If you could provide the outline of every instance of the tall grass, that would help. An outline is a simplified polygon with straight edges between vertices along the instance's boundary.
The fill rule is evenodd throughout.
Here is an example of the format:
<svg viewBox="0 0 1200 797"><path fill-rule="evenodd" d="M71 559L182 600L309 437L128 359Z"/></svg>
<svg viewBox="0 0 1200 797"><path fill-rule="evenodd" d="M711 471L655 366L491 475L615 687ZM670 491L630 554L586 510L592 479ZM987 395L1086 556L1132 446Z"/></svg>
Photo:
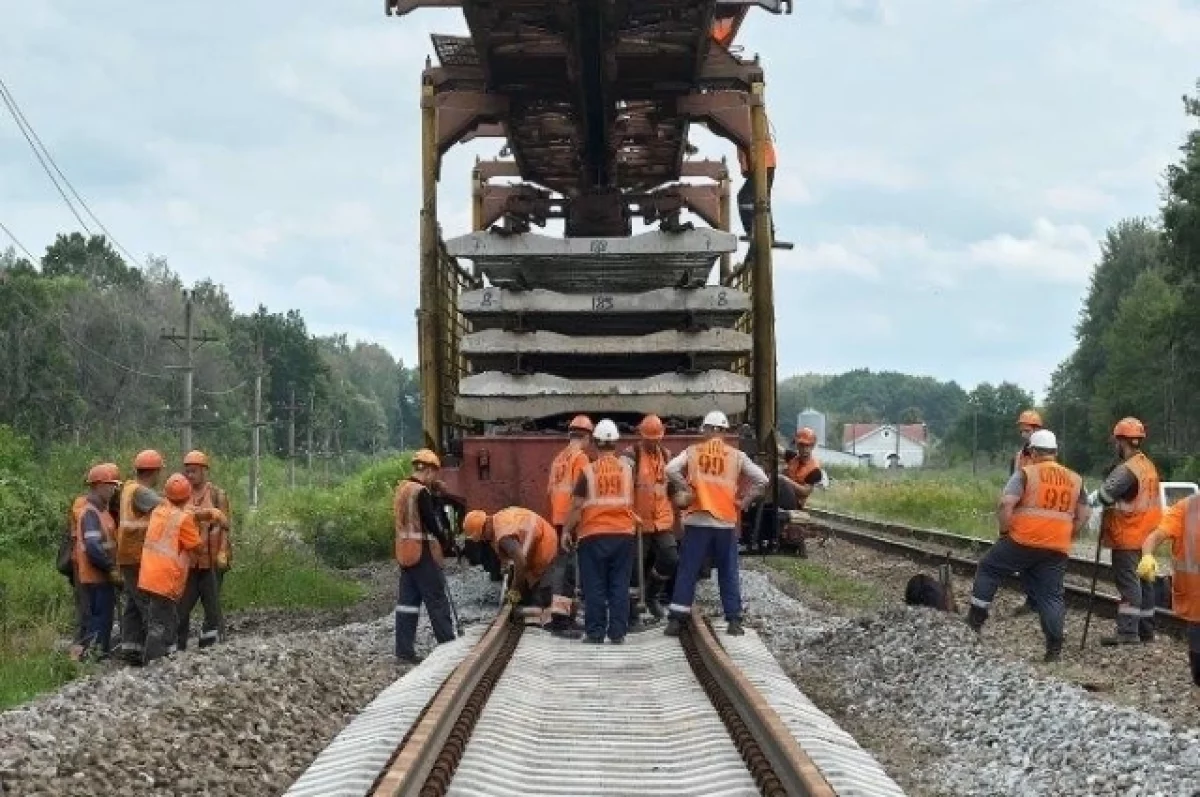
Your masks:
<svg viewBox="0 0 1200 797"><path fill-rule="evenodd" d="M986 539L995 538L997 534L995 510L1007 476L999 471L974 476L968 471L861 471L858 478L835 480L828 490L815 492L813 506L858 514L873 518L956 532Z"/></svg>

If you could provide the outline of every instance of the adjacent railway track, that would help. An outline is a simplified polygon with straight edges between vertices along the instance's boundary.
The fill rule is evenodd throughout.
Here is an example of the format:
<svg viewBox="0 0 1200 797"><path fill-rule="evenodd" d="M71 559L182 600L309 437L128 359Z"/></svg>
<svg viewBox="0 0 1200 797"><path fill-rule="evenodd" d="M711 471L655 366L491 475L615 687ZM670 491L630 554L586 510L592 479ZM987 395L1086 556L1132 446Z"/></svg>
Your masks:
<svg viewBox="0 0 1200 797"><path fill-rule="evenodd" d="M935 529L927 529L818 509L809 508L812 523L827 530L831 536L874 549L886 554L902 556L924 564L949 564L959 574L974 576L979 559L991 545L992 541ZM1113 590L1113 576L1111 563L1073 556L1068 561L1067 571L1066 596L1068 603L1085 608L1090 601L1098 616L1115 617L1119 598ZM1159 628L1176 635L1183 634L1187 624L1169 610L1160 607L1157 612ZM1090 586L1094 571L1098 574L1097 588L1093 599ZM1015 584L1019 583L1015 575L1010 580Z"/></svg>
<svg viewBox="0 0 1200 797"><path fill-rule="evenodd" d="M483 632L437 648L425 663L391 686L340 734L286 793L290 797L345 795L408 797L539 795L752 795L832 797L836 795L894 796L904 794L871 757L801 694L754 634L726 639L706 620L698 620L677 640L652 630L628 635L625 645L584 645L514 624L507 608ZM418 710L416 695L428 695Z"/></svg>

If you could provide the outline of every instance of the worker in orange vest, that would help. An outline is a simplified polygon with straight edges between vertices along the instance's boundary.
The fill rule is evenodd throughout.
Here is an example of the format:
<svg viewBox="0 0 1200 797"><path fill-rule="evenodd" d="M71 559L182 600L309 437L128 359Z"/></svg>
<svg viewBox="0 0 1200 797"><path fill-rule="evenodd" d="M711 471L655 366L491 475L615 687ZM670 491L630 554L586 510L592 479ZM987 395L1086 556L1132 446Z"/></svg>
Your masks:
<svg viewBox="0 0 1200 797"><path fill-rule="evenodd" d="M184 475L193 489L188 508L195 510L219 508L220 512L210 515L198 515L198 529L201 545L190 552L190 565L187 584L178 608L178 622L177 645L179 650L185 650L189 641L191 615L198 601L202 605L204 618L197 646L202 649L212 646L220 639L223 620L220 602L220 588L223 571L229 566L229 525L231 513L227 493L209 482L210 460L203 451L193 450L184 457Z"/></svg>
<svg viewBox="0 0 1200 797"><path fill-rule="evenodd" d="M1030 409L1022 412L1018 419L1018 429L1023 442L1022 447L1014 456L1010 464L1010 476L1018 470L1033 462L1033 456L1030 451L1029 440L1032 433L1043 427L1041 416L1034 410Z"/></svg>
<svg viewBox="0 0 1200 797"><path fill-rule="evenodd" d="M701 429L705 441L690 446L667 465L667 476L675 485L675 500L684 512L679 562L665 634L676 637L691 617L697 580L704 558L711 550L718 572L718 584L729 635L742 635L742 609L738 565L738 537L742 511L763 493L770 479L745 453L727 444L722 438L729 428L728 418L721 411L712 411L704 418ZM739 496L739 486L742 482L748 485L747 491Z"/></svg>
<svg viewBox="0 0 1200 797"><path fill-rule="evenodd" d="M446 534L438 517L429 488L440 470L440 460L435 453L423 448L413 455L411 476L398 484L394 495L395 555L400 568L400 574L395 619L395 653L398 660L414 663L420 660L415 651L415 638L421 603L425 604L436 640L439 644L453 640L455 634L445 577L442 570L443 557L456 554L453 541Z"/></svg>
<svg viewBox="0 0 1200 797"><path fill-rule="evenodd" d="M1163 511L1158 474L1154 465L1141 449L1146 433L1143 423L1135 417L1125 417L1115 425L1112 436L1120 462L1107 476L1096 495L1103 508L1101 519L1101 544L1111 549L1111 562L1115 582L1120 595L1115 636L1102 637L1101 645L1134 644L1153 641L1155 633L1155 598L1153 584L1144 584L1136 573L1144 542L1161 520Z"/></svg>
<svg viewBox="0 0 1200 797"><path fill-rule="evenodd" d="M71 658L80 660L98 647L100 658L108 657L111 649L111 638L115 601L115 585L119 578L115 560L115 535L116 525L108 509L112 499L120 483L119 470L114 463L102 463L91 468L87 475L88 491L76 517L74 532L74 569L76 580L84 592L88 611L87 632L83 639L71 648Z"/></svg>
<svg viewBox="0 0 1200 797"><path fill-rule="evenodd" d="M646 608L655 619L661 619L665 613L658 599L664 585L674 576L678 563L677 542L674 533L675 513L667 494L666 465L672 457L662 442L665 436L665 425L657 415L651 414L644 417L637 428L641 439L622 454L631 462L634 474L634 511L643 522L642 533L643 560L634 567L642 567L644 582ZM638 587L634 569L634 582L630 586L631 626L639 623L637 613Z"/></svg>
<svg viewBox="0 0 1200 797"><path fill-rule="evenodd" d="M553 635L568 638L578 638L582 635L571 623L571 597L559 591L563 582L561 571L568 567L568 559L560 544L558 532L543 518L531 510L513 506L490 515L480 510L469 511L462 522L466 539L491 545L503 564L513 566L513 578L506 599L511 603L532 602L541 607L550 606L551 619L547 628Z"/></svg>
<svg viewBox="0 0 1200 797"><path fill-rule="evenodd" d="M631 464L615 454L620 432L613 421L605 419L596 424L592 438L598 454L597 460L586 465L575 486L571 511L563 530L563 545L577 550L584 602L586 643L602 644L606 635L613 644L622 644L628 631L629 615L628 589L635 557L635 530L640 521L634 511L634 476Z"/></svg>
<svg viewBox="0 0 1200 797"><path fill-rule="evenodd" d="M1171 608L1175 615L1186 621L1190 670L1193 684L1200 688L1200 496L1194 495L1166 509L1157 527L1144 541L1141 549L1142 557L1138 567L1138 574L1145 588L1151 588L1158 576L1158 564L1153 552L1162 543L1170 540L1173 565Z"/></svg>
<svg viewBox="0 0 1200 797"><path fill-rule="evenodd" d="M224 517L219 509L207 507L192 511L190 504L194 488L186 476L176 473L167 479L164 489L165 499L151 513L145 534L138 584L147 601L147 631L142 662L146 664L176 651L179 625L178 611L191 577L192 553L201 547L203 539L197 522L220 522Z"/></svg>
<svg viewBox="0 0 1200 797"><path fill-rule="evenodd" d="M796 432L794 439L797 455L787 462L783 478L785 485L792 490L796 497L797 509L803 509L812 492L822 481L824 476L820 463L811 453L816 444L816 434L811 428L803 427Z"/></svg>
<svg viewBox="0 0 1200 797"><path fill-rule="evenodd" d="M1064 576L1073 541L1086 525L1090 510L1081 477L1055 461L1057 450L1056 437L1050 430L1040 429L1030 435L1029 448L1033 461L1014 473L1004 489L998 512L999 538L980 561L973 589L967 621L972 630L980 631L987 618L991 604L1003 578L1018 570L1032 590L1033 604L1039 613L1046 646L1045 662L1057 661L1061 656L1065 621Z"/></svg>
<svg viewBox="0 0 1200 797"><path fill-rule="evenodd" d="M590 460L588 450L594 425L587 416L582 414L574 417L568 427L568 444L555 457L551 464L548 482L548 497L550 510L549 521L559 534L560 547L563 539L562 532L572 507L574 491L583 470ZM564 581L555 587L558 592L575 597L576 593L577 553L572 547L564 546L568 559L566 568L562 575Z"/></svg>
<svg viewBox="0 0 1200 797"><path fill-rule="evenodd" d="M162 455L154 449L140 451L134 459L135 479L126 481L120 489L116 560L121 572L125 601L121 622L121 642L119 650L123 658L132 663L140 663L143 658L148 608L146 597L138 588L139 574L143 545L150 515L162 500L157 492L164 463Z"/></svg>

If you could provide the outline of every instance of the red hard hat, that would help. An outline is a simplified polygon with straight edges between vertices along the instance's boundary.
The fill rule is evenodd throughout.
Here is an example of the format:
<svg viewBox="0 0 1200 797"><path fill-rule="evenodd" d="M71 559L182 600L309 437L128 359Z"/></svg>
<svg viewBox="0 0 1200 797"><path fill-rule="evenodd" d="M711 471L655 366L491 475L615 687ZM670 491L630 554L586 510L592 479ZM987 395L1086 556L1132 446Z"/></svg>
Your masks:
<svg viewBox="0 0 1200 797"><path fill-rule="evenodd" d="M120 483L120 477L117 465L110 463L103 463L95 466L90 469L87 475L87 482L90 485L105 484L112 484L116 485Z"/></svg>
<svg viewBox="0 0 1200 797"><path fill-rule="evenodd" d="M1043 424L1040 414L1034 410L1025 410L1020 415L1018 419L1018 426L1027 426L1035 428L1041 428Z"/></svg>
<svg viewBox="0 0 1200 797"><path fill-rule="evenodd" d="M811 446L816 444L816 434L810 427L803 427L796 432L795 441L798 444L809 445Z"/></svg>
<svg viewBox="0 0 1200 797"><path fill-rule="evenodd" d="M415 464L420 464L424 466L440 470L441 466L440 460L434 452L428 449L420 449L413 454L412 461Z"/></svg>
<svg viewBox="0 0 1200 797"><path fill-rule="evenodd" d="M463 520L463 530L464 534L469 540L478 541L482 539L485 526L488 517L486 513L480 510L472 510L466 514Z"/></svg>
<svg viewBox="0 0 1200 797"><path fill-rule="evenodd" d="M189 466L209 467L209 461L205 453L199 450L193 450L184 457L183 464Z"/></svg>
<svg viewBox="0 0 1200 797"><path fill-rule="evenodd" d="M1134 417L1127 417L1120 420L1115 426L1113 432L1113 436L1117 438L1138 439L1144 439L1146 436L1146 431L1143 423L1138 419Z"/></svg>
<svg viewBox="0 0 1200 797"><path fill-rule="evenodd" d="M157 450L150 449L139 452L134 459L134 469L138 471L150 471L162 469L164 465L164 460L162 456Z"/></svg>
<svg viewBox="0 0 1200 797"><path fill-rule="evenodd" d="M568 431L584 431L591 433L594 428L593 424L587 416L581 414L572 419L568 427Z"/></svg>
<svg viewBox="0 0 1200 797"><path fill-rule="evenodd" d="M165 483L164 492L167 499L175 503L181 503L189 499L192 494L192 486L185 476L176 472L170 476Z"/></svg>
<svg viewBox="0 0 1200 797"><path fill-rule="evenodd" d="M657 415L651 414L643 418L638 427L638 431L641 436L647 439L654 440L659 440L663 438L665 434L665 429L662 421Z"/></svg>

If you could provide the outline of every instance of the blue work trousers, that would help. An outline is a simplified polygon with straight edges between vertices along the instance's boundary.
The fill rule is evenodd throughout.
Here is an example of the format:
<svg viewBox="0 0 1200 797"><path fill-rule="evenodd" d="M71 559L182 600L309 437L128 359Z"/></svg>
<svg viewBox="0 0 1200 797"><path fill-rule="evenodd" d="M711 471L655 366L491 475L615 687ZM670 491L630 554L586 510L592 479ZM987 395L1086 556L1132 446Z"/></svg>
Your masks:
<svg viewBox="0 0 1200 797"><path fill-rule="evenodd" d="M1026 546L1015 542L1003 535L980 560L972 591L971 606L986 614L1004 578L1015 572L1020 572L1022 583L1033 606L1039 615L1043 632L1049 644L1062 644L1066 612L1064 596L1064 579L1068 556L1060 552Z"/></svg>
<svg viewBox="0 0 1200 797"><path fill-rule="evenodd" d="M719 590L725 618L728 622L740 621L742 612L739 573L737 530L731 527L713 527L685 524L683 536L679 546L679 556L674 588L669 609L671 616L685 620L692 612L697 581L706 557L711 554L713 563L717 569Z"/></svg>
<svg viewBox="0 0 1200 797"><path fill-rule="evenodd" d="M115 588L110 582L101 584L87 584L83 585L88 611L87 633L83 642L86 649L96 648L103 654L107 655L111 650L111 639L115 605Z"/></svg>
<svg viewBox="0 0 1200 797"><path fill-rule="evenodd" d="M585 633L591 639L603 639L606 634L610 640L622 640L627 633L629 620L629 599L628 590L635 557L635 537L631 534L612 534L588 537L580 541L577 552L584 599Z"/></svg>
<svg viewBox="0 0 1200 797"><path fill-rule="evenodd" d="M395 655L399 658L415 658L415 640L421 604L425 605L436 641L440 644L456 639L456 635L447 583L443 572L428 547L428 543L424 543L421 557L413 567L401 567L398 588L398 600L395 611Z"/></svg>

